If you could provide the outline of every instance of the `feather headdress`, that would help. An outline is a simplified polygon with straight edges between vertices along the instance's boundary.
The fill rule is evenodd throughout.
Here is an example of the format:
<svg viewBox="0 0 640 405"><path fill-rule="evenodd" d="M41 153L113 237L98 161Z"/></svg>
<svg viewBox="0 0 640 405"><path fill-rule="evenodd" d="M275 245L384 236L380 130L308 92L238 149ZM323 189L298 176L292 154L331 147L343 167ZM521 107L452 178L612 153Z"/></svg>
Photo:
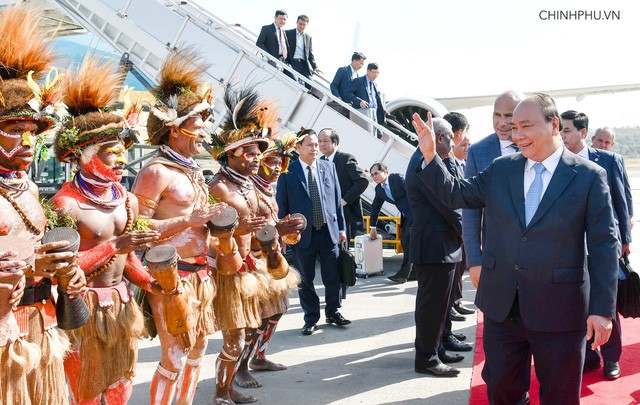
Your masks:
<svg viewBox="0 0 640 405"><path fill-rule="evenodd" d="M38 126L38 133L42 133L51 127L58 118L56 114L64 111L64 106L59 102L61 94L60 89L60 77L55 69L48 73L45 83L39 85L34 81L41 78L46 69L50 67L55 57L46 33L38 27L40 16L37 12L23 5L5 7L0 16L0 120L15 119L35 120Z"/></svg>
<svg viewBox="0 0 640 405"><path fill-rule="evenodd" d="M132 106L127 92L125 96L124 116L108 111L118 100L121 84L124 78L115 66L96 57L87 56L76 72L67 74L63 82L65 93L64 99L71 117L66 120L56 135L55 144L56 157L62 162L71 162L78 157L80 151L85 147L110 140L123 140L126 147L131 146L136 139L133 129L136 125L139 114L140 102Z"/></svg>
<svg viewBox="0 0 640 405"><path fill-rule="evenodd" d="M229 86L225 92L224 99L228 112L221 126L221 132L212 136L212 153L217 160L225 160L228 152L250 143L257 143L262 153L268 148L270 138L275 135L275 127L278 115L273 102L266 99L261 98L254 88L247 88L237 91Z"/></svg>
<svg viewBox="0 0 640 405"><path fill-rule="evenodd" d="M160 74L160 84L152 91L158 102L152 107L147 122L148 142L152 145L160 145L166 143L167 137L172 126L180 127L189 117L200 115L204 121L211 115L213 104L213 94L210 84L201 85L200 78L208 67L192 46L179 51L172 52L163 64Z"/></svg>
<svg viewBox="0 0 640 405"><path fill-rule="evenodd" d="M282 173L286 173L290 159L294 157L295 148L298 141L297 134L293 132L289 132L278 138L272 140L268 149L263 154L265 158L271 156L280 156L282 159L282 163L281 167Z"/></svg>

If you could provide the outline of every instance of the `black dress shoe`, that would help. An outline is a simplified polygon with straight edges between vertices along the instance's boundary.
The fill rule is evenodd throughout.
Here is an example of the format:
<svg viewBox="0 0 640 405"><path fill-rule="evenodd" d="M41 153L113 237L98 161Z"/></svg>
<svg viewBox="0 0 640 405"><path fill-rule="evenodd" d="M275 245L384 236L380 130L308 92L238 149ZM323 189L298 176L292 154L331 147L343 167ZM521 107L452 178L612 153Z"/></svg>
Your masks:
<svg viewBox="0 0 640 405"><path fill-rule="evenodd" d="M466 320L466 317L459 314L452 308L449 315L452 322L453 321L457 321L462 322Z"/></svg>
<svg viewBox="0 0 640 405"><path fill-rule="evenodd" d="M306 323L305 323L301 331L302 334L305 335L309 335L313 334L316 330L317 328L315 323L312 323L308 322Z"/></svg>
<svg viewBox="0 0 640 405"><path fill-rule="evenodd" d="M621 370L618 362L609 361L605 361L604 364L603 375L605 379L609 380L613 380L617 379L620 375L621 374Z"/></svg>
<svg viewBox="0 0 640 405"><path fill-rule="evenodd" d="M446 350L451 351L460 352L471 351L473 347L470 344L461 342L456 338L452 335L449 335L443 342L443 346Z"/></svg>
<svg viewBox="0 0 640 405"><path fill-rule="evenodd" d="M402 284L406 282L407 280L407 279L397 276L393 275L395 276L389 276L388 279L389 280L395 283Z"/></svg>
<svg viewBox="0 0 640 405"><path fill-rule="evenodd" d="M337 326L343 326L347 325L351 323L351 321L345 318L338 312L335 313L335 314L331 316L327 316L326 321L326 322L330 324L334 324Z"/></svg>
<svg viewBox="0 0 640 405"><path fill-rule="evenodd" d="M466 340L467 338L467 336L461 333L452 333L452 337L453 335L457 340L462 341Z"/></svg>
<svg viewBox="0 0 640 405"><path fill-rule="evenodd" d="M444 363L455 363L463 361L465 357L459 354L446 351L443 352L438 354L438 358Z"/></svg>
<svg viewBox="0 0 640 405"><path fill-rule="evenodd" d="M415 366L415 372L422 374L430 374L439 377L453 377L457 376L460 372L460 370L449 366L441 363L435 366L422 368Z"/></svg>
<svg viewBox="0 0 640 405"><path fill-rule="evenodd" d="M599 357L597 360L586 360L583 367L583 373L584 373L595 370L601 367L600 361Z"/></svg>
<svg viewBox="0 0 640 405"><path fill-rule="evenodd" d="M462 304L459 302L454 302L453 307L459 314L464 315L470 315L475 313L476 311L477 310L466 307Z"/></svg>

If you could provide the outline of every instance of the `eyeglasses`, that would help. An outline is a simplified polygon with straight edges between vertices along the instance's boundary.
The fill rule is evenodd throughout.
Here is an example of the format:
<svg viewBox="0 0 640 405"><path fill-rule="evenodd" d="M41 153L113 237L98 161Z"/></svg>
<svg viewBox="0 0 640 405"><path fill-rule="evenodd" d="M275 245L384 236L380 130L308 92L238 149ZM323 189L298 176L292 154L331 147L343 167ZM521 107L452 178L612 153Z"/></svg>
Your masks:
<svg viewBox="0 0 640 405"><path fill-rule="evenodd" d="M382 173L379 171L375 172L372 172L371 175L373 177L378 175Z"/></svg>

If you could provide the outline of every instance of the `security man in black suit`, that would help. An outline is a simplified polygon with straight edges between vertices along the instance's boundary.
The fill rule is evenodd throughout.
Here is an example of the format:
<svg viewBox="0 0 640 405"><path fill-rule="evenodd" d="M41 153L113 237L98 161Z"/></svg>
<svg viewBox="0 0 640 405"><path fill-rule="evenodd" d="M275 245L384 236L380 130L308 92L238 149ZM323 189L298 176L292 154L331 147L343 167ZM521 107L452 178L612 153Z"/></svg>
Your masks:
<svg viewBox="0 0 640 405"><path fill-rule="evenodd" d="M312 45L312 39L310 35L304 31L309 22L309 17L305 15L301 15L297 17L296 28L285 31L289 48L288 52L289 60L292 68L306 78L310 80L313 73L322 73L318 70L313 52ZM311 87L305 83L306 88Z"/></svg>
<svg viewBox="0 0 640 405"><path fill-rule="evenodd" d="M362 206L360 198L361 194L365 191L368 186L368 180L363 171L358 165L358 163L353 155L338 150L339 141L340 141L338 134L332 128L325 128L319 132L319 144L320 152L324 155L321 159L332 161L336 167L341 191L342 203L345 219L347 226L347 242L354 238L358 232L364 232Z"/></svg>
<svg viewBox="0 0 640 405"><path fill-rule="evenodd" d="M416 175L424 163L421 151L417 149L409 163L405 179L406 192L413 216L411 235L411 258L418 280L415 315L416 327L416 337L415 372L445 377L457 376L460 371L445 364L463 360L463 356L445 351L442 341L447 313L450 308L450 295L455 273L456 263L462 260L462 237L461 210L453 210L439 200L422 182ZM455 164L448 156L453 146L453 132L449 123L441 118L434 118L433 123L436 140L437 154L445 161L452 176L460 177Z"/></svg>

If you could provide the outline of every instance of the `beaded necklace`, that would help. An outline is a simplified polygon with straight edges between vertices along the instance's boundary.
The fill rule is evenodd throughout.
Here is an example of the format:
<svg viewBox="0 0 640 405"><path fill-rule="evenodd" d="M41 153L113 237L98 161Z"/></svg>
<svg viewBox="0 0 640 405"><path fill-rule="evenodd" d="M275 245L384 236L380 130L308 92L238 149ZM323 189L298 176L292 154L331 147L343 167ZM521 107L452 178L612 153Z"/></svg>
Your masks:
<svg viewBox="0 0 640 405"><path fill-rule="evenodd" d="M262 194L262 193L257 190L250 178L243 176L236 171L224 165L220 170L229 180L239 188L238 193L243 197L252 216L256 216L260 210L260 201L269 209L270 216L277 222L278 220L275 211L271 205ZM255 193L257 206L254 212L249 199L247 196L252 191Z"/></svg>
<svg viewBox="0 0 640 405"><path fill-rule="evenodd" d="M87 281L99 275L105 271L113 264L116 259L118 255L116 253L104 264L94 271L88 274L84 274ZM121 233L123 234L131 231L133 223L133 213L130 204L130 199L128 194L125 201L125 205L127 214L127 220L124 231Z"/></svg>
<svg viewBox="0 0 640 405"><path fill-rule="evenodd" d="M14 191L26 191L29 187L28 178L25 172L13 171L15 172L11 172L5 173L0 172L0 187L4 187Z"/></svg>
<svg viewBox="0 0 640 405"><path fill-rule="evenodd" d="M13 207L18 213L21 218L29 230L33 232L37 235L39 235L45 230L40 228L34 223L29 219L26 213L14 198L10 195L8 191L0 187L0 193Z"/></svg>
<svg viewBox="0 0 640 405"><path fill-rule="evenodd" d="M77 172L73 182L75 187L86 199L99 206L107 208L113 208L119 206L124 198L127 196L126 191L120 183L112 182L110 184L112 193L111 200L106 200L93 190L89 182L84 177L81 172ZM106 183L104 188L109 187Z"/></svg>

